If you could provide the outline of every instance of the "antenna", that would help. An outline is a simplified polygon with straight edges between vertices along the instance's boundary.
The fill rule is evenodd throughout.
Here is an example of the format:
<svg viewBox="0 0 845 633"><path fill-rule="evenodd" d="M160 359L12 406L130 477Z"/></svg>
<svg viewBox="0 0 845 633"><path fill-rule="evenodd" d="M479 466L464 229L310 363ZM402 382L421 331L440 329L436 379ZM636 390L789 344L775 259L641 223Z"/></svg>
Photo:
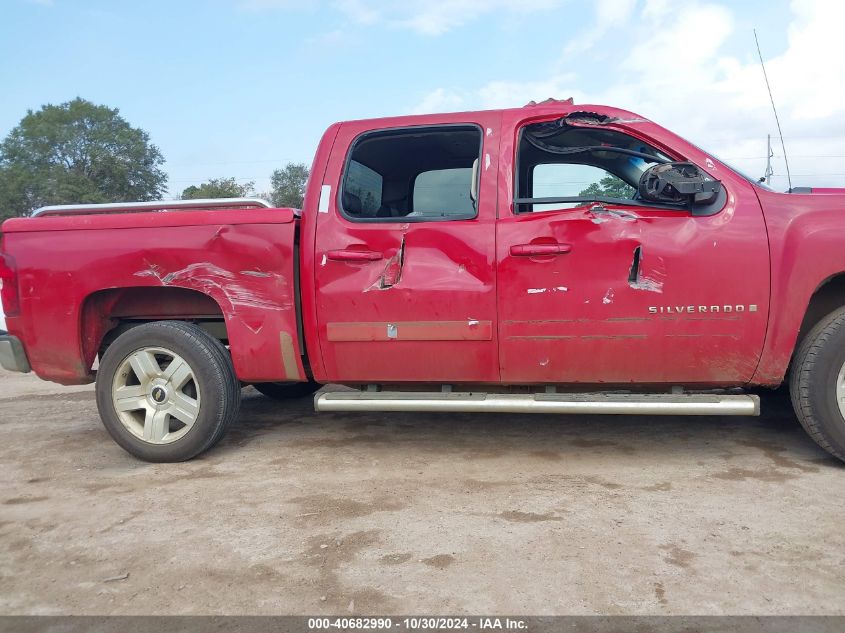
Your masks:
<svg viewBox="0 0 845 633"><path fill-rule="evenodd" d="M787 156L782 132L778 116L764 64L756 32L756 29L753 29L754 36L757 49L766 84L773 110L779 134L785 161L788 182L790 193L792 188L791 178Z"/></svg>

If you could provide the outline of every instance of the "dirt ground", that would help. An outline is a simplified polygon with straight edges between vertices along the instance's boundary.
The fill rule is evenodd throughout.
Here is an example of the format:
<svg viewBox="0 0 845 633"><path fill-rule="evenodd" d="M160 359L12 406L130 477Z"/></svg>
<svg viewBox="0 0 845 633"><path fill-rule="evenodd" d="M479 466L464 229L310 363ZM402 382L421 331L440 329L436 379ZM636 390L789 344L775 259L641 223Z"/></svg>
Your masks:
<svg viewBox="0 0 845 633"><path fill-rule="evenodd" d="M314 414L310 398L280 405L246 389L240 421L214 450L187 464L151 465L137 461L113 443L99 422L91 387L68 389L5 372L0 375L0 614L728 614L845 614L845 467L822 452L803 433L785 402L776 397L764 399L764 418L671 418L397 414Z"/></svg>

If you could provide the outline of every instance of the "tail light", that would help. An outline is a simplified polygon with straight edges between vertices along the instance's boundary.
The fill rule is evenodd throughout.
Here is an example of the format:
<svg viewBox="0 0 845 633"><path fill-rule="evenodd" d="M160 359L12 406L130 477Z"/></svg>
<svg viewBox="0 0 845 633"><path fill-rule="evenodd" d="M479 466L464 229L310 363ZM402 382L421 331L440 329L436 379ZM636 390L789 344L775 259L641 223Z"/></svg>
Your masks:
<svg viewBox="0 0 845 633"><path fill-rule="evenodd" d="M19 291L18 284L17 273L14 260L11 256L0 253L0 301L2 301L2 310L6 315L13 316L19 313L20 309Z"/></svg>

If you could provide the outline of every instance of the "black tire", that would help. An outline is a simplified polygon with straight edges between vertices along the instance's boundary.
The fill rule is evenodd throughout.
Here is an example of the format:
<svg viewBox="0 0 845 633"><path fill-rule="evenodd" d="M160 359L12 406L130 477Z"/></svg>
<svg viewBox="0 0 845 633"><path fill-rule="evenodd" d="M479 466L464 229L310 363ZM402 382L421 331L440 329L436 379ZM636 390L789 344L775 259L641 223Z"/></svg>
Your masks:
<svg viewBox="0 0 845 633"><path fill-rule="evenodd" d="M228 351L220 342L195 325L177 321L161 321L139 325L120 335L103 354L97 374L96 393L97 404L103 424L114 440L125 450L140 459L151 462L178 462L188 460L207 450L219 441L232 421L237 417L240 404L240 384L236 377ZM125 369L117 376L132 356L148 348L162 348L178 355L189 367L191 374L189 386L203 396L198 400L193 422L183 435L168 443L151 443L138 436L122 421L116 407L113 392L116 382L126 376ZM170 426L172 416L164 416ZM143 409L136 412L143 416Z"/></svg>
<svg viewBox="0 0 845 633"><path fill-rule="evenodd" d="M824 317L803 339L794 357L790 378L790 392L793 406L800 423L813 440L826 451L841 460L845 461L845 418L837 400L837 386L845 361L845 306Z"/></svg>
<svg viewBox="0 0 845 633"><path fill-rule="evenodd" d="M274 382L270 383L257 383L253 384L254 388L267 397L281 401L305 397L314 394L322 385L312 381L307 382L291 383Z"/></svg>

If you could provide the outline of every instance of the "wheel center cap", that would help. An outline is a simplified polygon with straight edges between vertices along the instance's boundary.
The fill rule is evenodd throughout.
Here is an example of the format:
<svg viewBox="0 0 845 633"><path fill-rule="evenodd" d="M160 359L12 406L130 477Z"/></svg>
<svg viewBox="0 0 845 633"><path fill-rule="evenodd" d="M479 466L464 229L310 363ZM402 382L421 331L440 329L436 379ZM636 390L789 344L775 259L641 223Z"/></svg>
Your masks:
<svg viewBox="0 0 845 633"><path fill-rule="evenodd" d="M168 396L167 390L161 386L155 386L152 390L150 394L153 401L158 404L162 404L167 400Z"/></svg>

